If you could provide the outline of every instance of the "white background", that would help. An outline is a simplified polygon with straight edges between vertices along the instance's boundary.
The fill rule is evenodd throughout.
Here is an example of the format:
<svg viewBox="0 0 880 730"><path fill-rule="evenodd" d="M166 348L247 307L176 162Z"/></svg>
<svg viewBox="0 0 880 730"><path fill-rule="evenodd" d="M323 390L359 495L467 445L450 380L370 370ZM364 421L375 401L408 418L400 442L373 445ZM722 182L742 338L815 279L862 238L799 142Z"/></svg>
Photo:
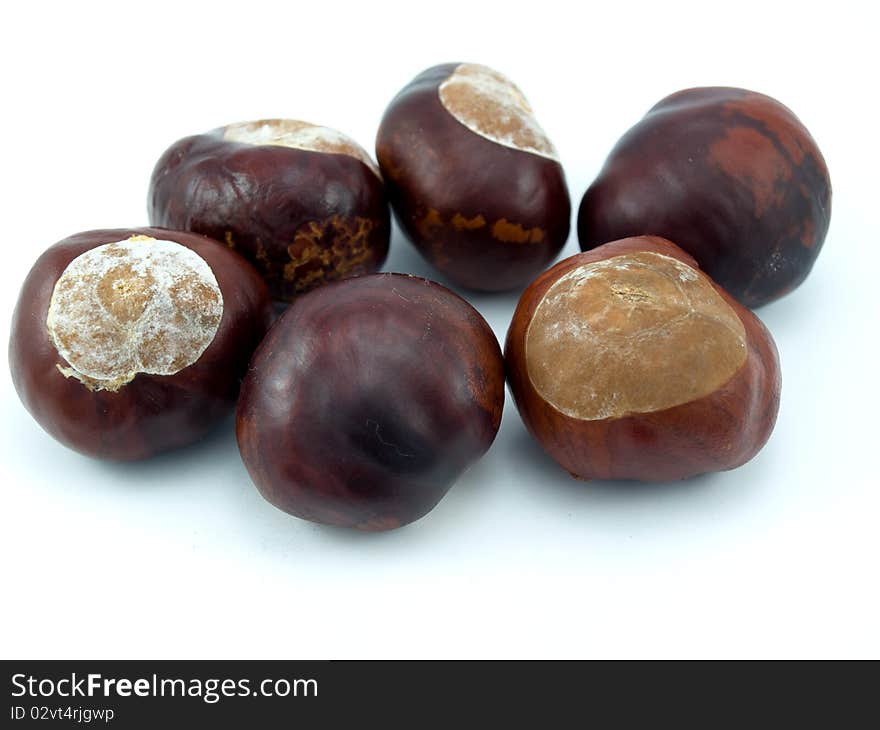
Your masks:
<svg viewBox="0 0 880 730"><path fill-rule="evenodd" d="M565 162L574 208L615 140L653 104L671 91L695 85L737 85L769 93L793 108L818 140L831 170L834 193L831 231L813 274L796 293L758 311L776 337L783 368L783 399L776 432L760 455L740 470L663 486L574 482L530 441L509 398L497 443L427 518L396 532L366 535L312 525L275 510L252 487L235 448L231 420L204 444L133 466L99 463L70 452L46 436L18 403L4 357L0 379L1 558L0 655L7 658L646 657L880 657L878 572L880 505L877 374L880 270L876 21L866 16L871 3L605 3L399 3L162 3L5 3L0 17L2 246L0 339L5 343L17 290L36 256L51 243L82 229L144 225L147 182L155 159L174 139L234 121L283 115L344 129L372 152L376 127L387 101L416 73L437 62L469 60L497 67L523 88ZM517 295L469 297L503 338ZM397 231L387 269L434 276ZM578 251L574 232L563 255Z"/></svg>

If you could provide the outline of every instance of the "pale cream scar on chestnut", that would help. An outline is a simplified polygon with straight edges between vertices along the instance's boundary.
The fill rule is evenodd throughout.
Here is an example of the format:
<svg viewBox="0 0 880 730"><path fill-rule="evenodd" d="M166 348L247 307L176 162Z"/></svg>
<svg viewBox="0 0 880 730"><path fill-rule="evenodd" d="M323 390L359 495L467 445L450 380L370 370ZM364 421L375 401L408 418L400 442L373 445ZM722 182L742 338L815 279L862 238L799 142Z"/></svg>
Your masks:
<svg viewBox="0 0 880 730"><path fill-rule="evenodd" d="M126 240L102 245L83 253L70 262L56 283L51 297L46 324L50 340L66 364L58 364L57 369L64 377L77 379L90 390L118 391L138 374L172 375L197 361L215 338L223 313L224 304L218 283L208 263L194 251L175 242L138 235Z"/></svg>
<svg viewBox="0 0 880 730"><path fill-rule="evenodd" d="M559 161L558 153L537 121L527 100L518 87L503 75L485 66L467 63L458 65L452 73L440 84L438 92L441 103L454 118L474 133L500 145Z"/></svg>
<svg viewBox="0 0 880 730"><path fill-rule="evenodd" d="M298 120L282 119L263 120L230 124L223 128L223 138L229 141L253 145L272 145L317 152L347 155L361 161L381 180L380 171L368 153L350 137L334 129Z"/></svg>
<svg viewBox="0 0 880 730"><path fill-rule="evenodd" d="M561 413L582 420L598 420L666 409L702 398L724 385L747 360L746 330L738 315L703 276L679 260L653 252L635 252L576 267L552 284L538 305L525 336L525 353L528 377L538 393Z"/></svg>

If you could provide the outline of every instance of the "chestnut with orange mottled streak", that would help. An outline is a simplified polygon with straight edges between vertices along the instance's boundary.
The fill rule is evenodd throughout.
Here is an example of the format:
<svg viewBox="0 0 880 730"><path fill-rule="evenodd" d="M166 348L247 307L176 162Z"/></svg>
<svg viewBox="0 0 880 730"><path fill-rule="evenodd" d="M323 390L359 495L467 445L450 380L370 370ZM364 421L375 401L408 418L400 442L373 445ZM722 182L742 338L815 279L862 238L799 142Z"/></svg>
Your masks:
<svg viewBox="0 0 880 730"><path fill-rule="evenodd" d="M335 283L312 291L293 302L270 331L253 358L243 386L237 413L237 435L242 458L258 490L274 505L303 519L366 530L385 530L412 522L431 510L463 472L488 450L499 428L504 399L504 368L499 344L484 318L464 300L435 282L404 274L374 274Z"/></svg>
<svg viewBox="0 0 880 730"><path fill-rule="evenodd" d="M831 187L827 167L817 144L797 117L786 107L766 95L735 88L696 88L675 93L659 102L614 147L597 179L585 193L579 210L578 231L582 251L627 236L649 234L667 237L695 257L703 269L741 303L754 308L776 299L798 286L808 275L823 244L830 221Z"/></svg>
<svg viewBox="0 0 880 730"><path fill-rule="evenodd" d="M693 258L672 243L659 237L643 236L612 242L563 260L544 273L526 289L519 302L506 337L505 358L507 377L517 408L529 432L555 461L576 477L588 479L629 479L645 481L665 481L685 478L707 472L731 469L746 463L763 447L772 432L779 406L781 382L777 351L772 338L760 320L701 272ZM528 371L526 351L527 336L536 311L555 282L576 268L622 255L652 251L691 266L694 276L703 277L729 306L743 324L746 350L743 362L725 383L705 396L672 407L605 418L579 418L562 412L540 393ZM584 380L591 374L584 371Z"/></svg>
<svg viewBox="0 0 880 730"><path fill-rule="evenodd" d="M563 170L557 159L499 143L477 133L458 120L441 102L439 89L459 68L471 65L450 63L436 66L421 73L399 92L387 108L377 135L376 154L386 182L395 215L403 231L427 260L454 283L473 290L501 291L523 286L554 259L569 235L571 205Z"/></svg>
<svg viewBox="0 0 880 730"><path fill-rule="evenodd" d="M374 272L382 266L387 255L390 236L390 214L383 183L364 152L343 146L336 151L302 149L261 141L249 143L226 137L226 127L176 141L158 160L150 182L148 208L151 224L198 232L226 242L255 266L267 283L273 299L284 302L326 282ZM267 120L252 125L283 125L287 120Z"/></svg>

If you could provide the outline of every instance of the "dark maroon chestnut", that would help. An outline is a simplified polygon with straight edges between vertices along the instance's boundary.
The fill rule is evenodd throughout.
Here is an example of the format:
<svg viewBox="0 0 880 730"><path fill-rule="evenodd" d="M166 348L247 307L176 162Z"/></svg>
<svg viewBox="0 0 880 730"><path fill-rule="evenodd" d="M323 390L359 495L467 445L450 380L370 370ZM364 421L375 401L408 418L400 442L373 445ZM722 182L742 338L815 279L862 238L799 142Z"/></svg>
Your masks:
<svg viewBox="0 0 880 730"><path fill-rule="evenodd" d="M416 77L391 102L380 125L376 142L377 158L389 189L389 196L399 224L418 250L452 282L474 290L499 291L524 286L556 256L568 237L570 222L570 199L556 150L536 121L530 107L520 90L500 73L481 65L452 63L432 67Z"/></svg>
<svg viewBox="0 0 880 730"><path fill-rule="evenodd" d="M264 277L274 300L286 301L323 283L379 270L387 255L390 233L390 216L381 176L368 154L351 139L335 130L285 118L230 125L177 141L162 156L155 167L150 184L148 207L151 224L202 233L222 241L249 260Z"/></svg>
<svg viewBox="0 0 880 730"><path fill-rule="evenodd" d="M242 388L237 414L237 435L242 458L257 487L269 502L292 514L312 521L367 530L385 530L413 522L432 509L461 474L488 450L499 427L504 397L503 362L498 342L485 320L464 300L434 282L403 274L374 274L328 285L297 299L282 315L256 352Z"/></svg>
<svg viewBox="0 0 880 730"><path fill-rule="evenodd" d="M579 210L578 231L582 250L631 235L655 234L672 240L693 256L708 275L746 306L756 307L776 299L798 286L810 272L825 238L831 214L831 186L824 158L808 131L789 109L768 96L736 88L697 88L679 92L662 100L616 144L598 177L585 194Z"/></svg>
<svg viewBox="0 0 880 730"><path fill-rule="evenodd" d="M91 456L117 460L140 459L194 442L232 410L250 357L269 325L273 309L265 286L256 271L242 258L215 241L196 234L151 228L97 230L76 234L52 246L36 262L23 285L13 317L9 350L10 368L16 390L28 411L49 434L70 448Z"/></svg>
<svg viewBox="0 0 880 730"><path fill-rule="evenodd" d="M507 336L505 352L507 375L516 404L527 428L553 459L575 476L588 479L674 480L710 471L732 469L750 460L768 440L776 419L780 394L780 375L775 344L760 320L699 270L693 258L669 241L656 237L635 237L607 244L563 260L535 280L522 295Z"/></svg>

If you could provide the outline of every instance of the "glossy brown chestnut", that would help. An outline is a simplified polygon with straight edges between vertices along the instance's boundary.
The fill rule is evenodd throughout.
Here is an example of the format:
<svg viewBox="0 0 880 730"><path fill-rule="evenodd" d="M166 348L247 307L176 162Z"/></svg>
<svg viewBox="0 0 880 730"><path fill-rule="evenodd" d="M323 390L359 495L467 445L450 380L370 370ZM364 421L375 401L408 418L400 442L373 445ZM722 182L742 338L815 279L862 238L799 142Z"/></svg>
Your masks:
<svg viewBox="0 0 880 730"><path fill-rule="evenodd" d="M421 73L395 97L387 109L378 132L376 149L395 215L402 229L422 254L453 283L476 290L499 291L525 285L555 257L569 236L570 201L564 175L555 149L535 120L532 111L519 89L499 73L480 65L452 63L436 66Z"/></svg>
<svg viewBox="0 0 880 730"><path fill-rule="evenodd" d="M254 356L242 389L237 414L237 435L242 458L257 487L269 502L292 514L312 521L367 530L385 530L413 522L432 509L461 474L488 450L499 427L504 397L503 362L498 342L482 316L464 300L436 283L407 274L375 274L335 283L297 299L281 316Z"/></svg>
<svg viewBox="0 0 880 730"><path fill-rule="evenodd" d="M705 275L688 254L662 237L635 237L610 243L560 261L529 286L520 299L506 340L505 357L508 379L517 407L528 429L553 459L575 476L590 479L675 480L711 471L732 469L750 460L767 441L775 422L780 398L780 376L775 343L759 319Z"/></svg>
<svg viewBox="0 0 880 730"><path fill-rule="evenodd" d="M196 441L232 410L249 358L270 324L273 309L264 282L246 261L217 242L197 234L151 228L92 230L71 236L49 248L36 262L24 283L13 318L9 348L9 362L15 388L28 411L47 432L66 446L94 457L116 460L137 460Z"/></svg>
<svg viewBox="0 0 880 730"><path fill-rule="evenodd" d="M616 144L594 184L586 191L579 210L578 231L582 251L626 236L653 234L668 238L694 256L706 273L747 307L756 307L776 299L798 286L808 275L824 242L831 214L831 186L824 158L808 131L788 108L768 96L736 88L697 88L678 92L662 100Z"/></svg>
<svg viewBox="0 0 880 730"><path fill-rule="evenodd" d="M390 234L390 215L380 173L366 152L347 136L331 129L293 120L273 119L231 125L179 140L162 155L153 172L149 191L148 210L151 224L203 233L227 244L254 264L265 279L274 300L286 301L325 282L377 271L386 259Z"/></svg>

